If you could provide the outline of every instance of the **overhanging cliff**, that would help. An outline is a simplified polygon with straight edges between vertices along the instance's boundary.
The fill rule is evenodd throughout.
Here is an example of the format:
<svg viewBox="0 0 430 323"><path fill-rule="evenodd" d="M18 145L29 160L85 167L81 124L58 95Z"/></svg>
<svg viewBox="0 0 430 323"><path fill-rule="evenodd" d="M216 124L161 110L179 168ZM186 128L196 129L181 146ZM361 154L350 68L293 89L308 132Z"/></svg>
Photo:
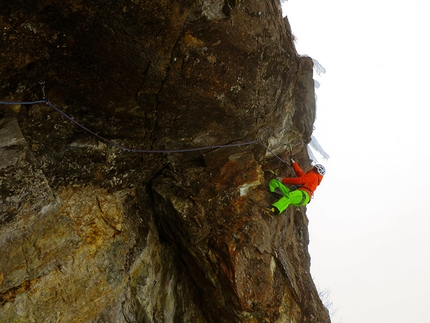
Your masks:
<svg viewBox="0 0 430 323"><path fill-rule="evenodd" d="M311 58L299 58L295 50L287 21L283 21L278 0L232 1L111 1L86 3L76 0L60 2L40 1L0 3L0 25L2 32L0 46L0 100L33 101L43 96L73 118L100 135L131 149L164 150L231 144L259 140L261 144L178 153L136 153L122 150L96 138L70 122L46 104L0 106L0 255L0 322L330 322L328 314L319 298L310 274L309 241L305 208L291 208L279 217L270 218L261 210L271 202L263 169L275 169L279 175L293 175L292 171L265 149L263 144L286 160L293 155L305 169L311 165L305 148L310 139L315 115Z"/></svg>

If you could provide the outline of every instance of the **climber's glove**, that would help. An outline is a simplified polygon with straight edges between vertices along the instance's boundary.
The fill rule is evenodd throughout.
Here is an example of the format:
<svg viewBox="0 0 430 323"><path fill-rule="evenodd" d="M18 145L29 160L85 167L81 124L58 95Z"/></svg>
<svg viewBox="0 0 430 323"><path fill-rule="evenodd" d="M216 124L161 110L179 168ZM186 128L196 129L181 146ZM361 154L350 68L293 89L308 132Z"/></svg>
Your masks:
<svg viewBox="0 0 430 323"><path fill-rule="evenodd" d="M277 177L276 179L280 182L282 183L283 178L281 177Z"/></svg>
<svg viewBox="0 0 430 323"><path fill-rule="evenodd" d="M294 164L295 162L295 160L293 159L291 159L291 163Z"/></svg>

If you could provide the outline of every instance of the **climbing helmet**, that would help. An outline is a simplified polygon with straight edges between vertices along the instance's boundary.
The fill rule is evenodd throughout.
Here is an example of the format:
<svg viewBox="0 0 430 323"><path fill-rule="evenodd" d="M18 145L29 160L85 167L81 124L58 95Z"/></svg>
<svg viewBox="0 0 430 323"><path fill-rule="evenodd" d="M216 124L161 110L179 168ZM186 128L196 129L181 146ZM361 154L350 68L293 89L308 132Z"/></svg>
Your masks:
<svg viewBox="0 0 430 323"><path fill-rule="evenodd" d="M317 172L321 175L324 176L325 174L325 168L324 166L320 164L316 164L314 167Z"/></svg>

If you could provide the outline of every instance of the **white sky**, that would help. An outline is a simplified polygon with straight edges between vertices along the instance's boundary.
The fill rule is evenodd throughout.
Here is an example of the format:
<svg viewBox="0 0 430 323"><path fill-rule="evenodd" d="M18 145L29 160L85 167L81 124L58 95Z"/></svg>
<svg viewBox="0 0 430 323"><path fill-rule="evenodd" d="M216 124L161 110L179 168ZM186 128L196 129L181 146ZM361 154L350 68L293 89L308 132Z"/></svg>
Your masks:
<svg viewBox="0 0 430 323"><path fill-rule="evenodd" d="M330 157L329 161L318 160L327 167L327 173L308 209L312 274L318 288L330 290L330 299L336 312L332 318L332 323L430 323L430 168L427 164L430 156L430 114L428 93L430 93L430 0L372 0L356 1L334 0L290 0L283 3L283 12L289 19L299 53L308 55L318 60L327 72L321 77L315 76L322 86L316 91L318 97L316 130L314 134Z"/></svg>

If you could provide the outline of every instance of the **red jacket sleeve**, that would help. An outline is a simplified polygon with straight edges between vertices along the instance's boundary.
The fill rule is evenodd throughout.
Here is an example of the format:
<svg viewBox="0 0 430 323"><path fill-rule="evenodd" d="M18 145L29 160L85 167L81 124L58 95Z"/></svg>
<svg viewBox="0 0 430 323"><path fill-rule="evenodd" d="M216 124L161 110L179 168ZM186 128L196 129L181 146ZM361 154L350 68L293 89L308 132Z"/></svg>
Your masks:
<svg viewBox="0 0 430 323"><path fill-rule="evenodd" d="M295 163L293 163L293 168L296 173L297 177L291 177L293 178L288 177L284 177L282 180L282 183L287 185L289 184L293 185L304 184L306 183L306 180L301 176L305 175L305 172L300 168L299 164Z"/></svg>
<svg viewBox="0 0 430 323"><path fill-rule="evenodd" d="M297 164L296 162L292 164L292 166L297 176L300 177L304 175L305 173L300 167L298 164L298 162Z"/></svg>
<svg viewBox="0 0 430 323"><path fill-rule="evenodd" d="M305 184L308 182L305 178L301 177L295 177L293 178L284 178L282 179L282 183L287 185L290 184L292 185Z"/></svg>
<svg viewBox="0 0 430 323"><path fill-rule="evenodd" d="M282 181L283 184L289 184L293 185L304 184L306 183L306 180L301 176L305 175L305 174L298 164L299 163L293 163L292 166L297 176L298 177L292 178L283 178Z"/></svg>

